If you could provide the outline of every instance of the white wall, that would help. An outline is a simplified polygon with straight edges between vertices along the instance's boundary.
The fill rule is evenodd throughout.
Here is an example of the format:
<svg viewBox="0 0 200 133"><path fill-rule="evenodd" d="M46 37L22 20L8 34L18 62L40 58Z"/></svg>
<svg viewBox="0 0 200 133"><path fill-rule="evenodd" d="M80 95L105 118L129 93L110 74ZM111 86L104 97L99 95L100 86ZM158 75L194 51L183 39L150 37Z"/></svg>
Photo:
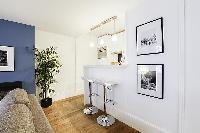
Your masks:
<svg viewBox="0 0 200 133"><path fill-rule="evenodd" d="M95 36L91 36L90 34L87 34L80 36L77 38L76 39L76 89L77 87L76 93L79 94L83 94L83 80L81 78L83 75L83 66L86 65L96 65L97 63L97 41ZM94 47L90 47L90 44L91 42L94 43Z"/></svg>
<svg viewBox="0 0 200 133"><path fill-rule="evenodd" d="M185 65L186 63L186 70L185 77L186 75L185 82L185 90L186 88L185 95L185 101L186 99L185 106L185 132L183 133L196 133L200 132L199 119L200 121L200 90L199 86L200 78L199 79L200 71L200 64L199 60L200 54L199 49L200 51L200 36L199 38L200 32L200 25L199 27L200 22L200 18L199 14L200 10L199 5L200 5L200 1L196 0L186 0L186 30L185 28L186 42L185 53L186 60Z"/></svg>
<svg viewBox="0 0 200 133"><path fill-rule="evenodd" d="M119 84L113 91L114 95L114 99L117 103L116 105L110 106L109 112L113 115L120 120L144 133L162 133L160 132L177 133L178 131L178 122L179 118L178 116L179 108L178 104L179 88L179 45L179 5L178 0L169 0L165 1L157 0L142 0L144 1L137 0L136 2L140 3L138 7L133 10L128 12L126 18L127 43L128 65L127 67L107 67L109 68L101 67L97 68L93 67L89 67L85 68L85 76L89 76L88 77L119 82ZM164 17L164 48L165 50L164 54L141 56L137 57L136 50L136 41L135 37L136 26L160 17ZM164 70L165 74L164 79L164 99L162 100L152 98L136 94L137 84L137 65L139 63L164 64L165 66ZM87 87L86 83L84 87ZM87 98L85 101L87 102Z"/></svg>
<svg viewBox="0 0 200 133"><path fill-rule="evenodd" d="M62 65L60 72L57 76L56 74L56 79L58 83L51 85L52 89L54 89L56 93L55 93L53 97L52 96L53 100L54 101L66 98L72 96L76 95L75 82L75 39L71 37L53 33L37 30L35 32L35 36L36 48L42 49L46 49L47 47L52 46L57 47L57 51L60 57L59 58Z"/></svg>

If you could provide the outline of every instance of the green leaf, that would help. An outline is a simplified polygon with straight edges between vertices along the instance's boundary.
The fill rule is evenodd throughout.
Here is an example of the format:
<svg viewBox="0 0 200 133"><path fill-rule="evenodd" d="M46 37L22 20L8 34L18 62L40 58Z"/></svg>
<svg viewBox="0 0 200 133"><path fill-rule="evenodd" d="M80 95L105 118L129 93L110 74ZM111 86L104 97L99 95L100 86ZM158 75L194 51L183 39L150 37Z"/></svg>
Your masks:
<svg viewBox="0 0 200 133"><path fill-rule="evenodd" d="M56 51L56 47L55 49L53 46L50 47L40 51L36 48L34 49L35 55L36 66L35 71L36 81L36 85L42 89L42 92L40 93L40 97L45 98L46 98L46 93L47 91L51 92L55 92L55 90L50 89L50 85L56 82L56 79L55 81L54 76L60 72L59 70L62 65L61 65L59 61L59 57Z"/></svg>

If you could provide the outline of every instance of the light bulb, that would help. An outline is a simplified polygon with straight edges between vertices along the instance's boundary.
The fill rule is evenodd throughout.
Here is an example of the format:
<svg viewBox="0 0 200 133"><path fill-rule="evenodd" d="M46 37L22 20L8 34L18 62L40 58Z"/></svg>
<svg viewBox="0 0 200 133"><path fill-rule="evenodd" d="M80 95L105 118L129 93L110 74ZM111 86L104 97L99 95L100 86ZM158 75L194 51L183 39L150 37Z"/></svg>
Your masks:
<svg viewBox="0 0 200 133"><path fill-rule="evenodd" d="M113 35L112 38L112 42L116 42L118 40L117 35Z"/></svg>
<svg viewBox="0 0 200 133"><path fill-rule="evenodd" d="M92 47L94 47L94 43L92 42L90 42L89 46Z"/></svg>
<svg viewBox="0 0 200 133"><path fill-rule="evenodd" d="M101 45L105 44L104 43L104 40L102 38L99 43Z"/></svg>

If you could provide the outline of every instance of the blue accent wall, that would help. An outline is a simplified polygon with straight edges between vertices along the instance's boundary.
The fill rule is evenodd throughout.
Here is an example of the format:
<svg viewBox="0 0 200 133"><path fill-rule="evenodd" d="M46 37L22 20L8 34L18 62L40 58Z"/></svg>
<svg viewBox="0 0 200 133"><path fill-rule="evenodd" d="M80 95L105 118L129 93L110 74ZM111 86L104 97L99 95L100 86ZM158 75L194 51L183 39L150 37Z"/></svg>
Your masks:
<svg viewBox="0 0 200 133"><path fill-rule="evenodd" d="M23 88L29 93L35 94L35 80L34 67L35 63L34 58L34 53L32 50L35 46L35 27L18 23L0 19L0 45L9 46L11 46L15 47L15 71L13 72L0 72L0 82L21 81L23 82Z"/></svg>

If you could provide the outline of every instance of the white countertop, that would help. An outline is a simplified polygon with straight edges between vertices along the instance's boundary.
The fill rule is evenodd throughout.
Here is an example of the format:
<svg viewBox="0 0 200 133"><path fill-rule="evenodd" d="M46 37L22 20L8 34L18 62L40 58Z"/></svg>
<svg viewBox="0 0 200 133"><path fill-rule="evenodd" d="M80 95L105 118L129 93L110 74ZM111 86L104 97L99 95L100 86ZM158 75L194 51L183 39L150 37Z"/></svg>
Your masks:
<svg viewBox="0 0 200 133"><path fill-rule="evenodd" d="M128 65L126 64L124 65L87 65L83 67L85 68L127 68Z"/></svg>
<svg viewBox="0 0 200 133"><path fill-rule="evenodd" d="M118 82L110 81L101 80L92 78L84 77L82 77L83 80L87 80L86 81L95 83L108 86L118 85Z"/></svg>

